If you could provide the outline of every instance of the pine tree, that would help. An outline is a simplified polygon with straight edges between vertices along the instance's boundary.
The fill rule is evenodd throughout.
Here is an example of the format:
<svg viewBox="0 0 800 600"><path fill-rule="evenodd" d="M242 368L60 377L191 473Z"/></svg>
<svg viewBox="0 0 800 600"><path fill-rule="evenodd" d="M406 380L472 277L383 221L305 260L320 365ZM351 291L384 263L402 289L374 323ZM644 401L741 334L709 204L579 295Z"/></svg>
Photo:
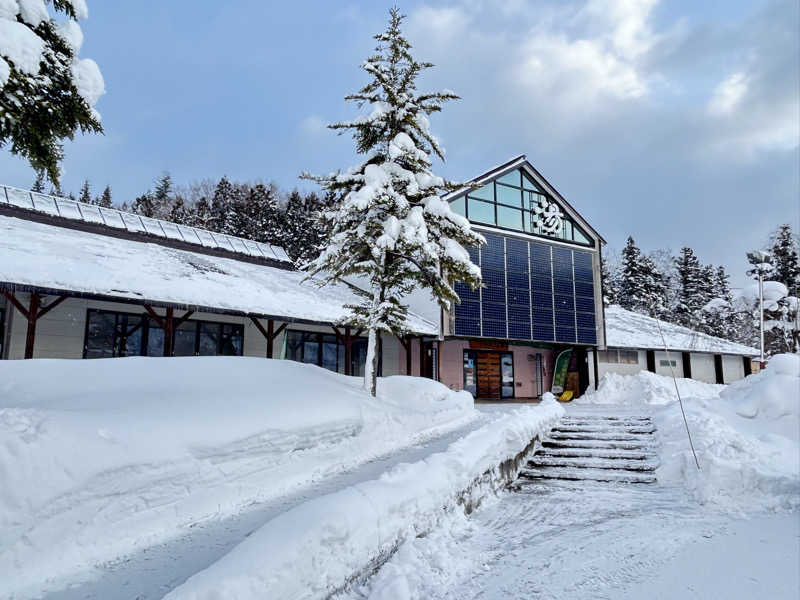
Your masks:
<svg viewBox="0 0 800 600"><path fill-rule="evenodd" d="M644 306L646 291L642 274L641 262L642 258L640 249L636 245L634 239L629 235L621 255L618 294L618 303L624 308L629 310L640 311L642 306Z"/></svg>
<svg viewBox="0 0 800 600"><path fill-rule="evenodd" d="M103 191L102 195L96 200L96 204L101 207L108 208L112 208L112 203L111 188L107 185Z"/></svg>
<svg viewBox="0 0 800 600"><path fill-rule="evenodd" d="M153 218L156 216L156 205L153 198L153 195L149 190L135 199L131 205L130 212L143 216Z"/></svg>
<svg viewBox="0 0 800 600"><path fill-rule="evenodd" d="M605 306L608 306L618 304L618 293L616 279L612 275L609 269L607 260L605 258L601 258L601 275L603 291L603 297Z"/></svg>
<svg viewBox="0 0 800 600"><path fill-rule="evenodd" d="M0 149L10 143L11 154L24 157L37 172L46 174L53 184L57 185L60 173L59 164L63 157L63 138L72 139L77 131L101 133L102 129L99 118L92 107L103 92L103 81L97 65L89 59L79 59L78 55L82 34L75 19L87 17L85 3L71 0L52 0L52 9L68 18L67 23L60 24L48 14L42 2L38 3L42 10L36 10L36 2L2 2L4 9L0 13L3 35L26 40L26 51L3 54L0 49ZM0 45L9 52L7 45Z"/></svg>
<svg viewBox="0 0 800 600"><path fill-rule="evenodd" d="M173 197L172 196L172 182L170 174L166 172L156 181L156 185L152 196L154 217L162 218L168 218L172 210Z"/></svg>
<svg viewBox="0 0 800 600"><path fill-rule="evenodd" d="M177 196L173 200L167 220L177 224L186 225L191 221L191 211L181 196Z"/></svg>
<svg viewBox="0 0 800 600"><path fill-rule="evenodd" d="M702 310L708 301L706 289L704 285L704 272L693 250L688 247L683 247L676 259L676 264L678 288L678 302L675 310L676 320L681 325L692 328L697 327L702 320Z"/></svg>
<svg viewBox="0 0 800 600"><path fill-rule="evenodd" d="M34 192L40 193L44 193L44 173L38 170L35 181L31 189Z"/></svg>
<svg viewBox="0 0 800 600"><path fill-rule="evenodd" d="M88 179L86 179L83 184L81 188L80 196L79 197L79 201L88 204L92 204L92 199L90 191L90 185Z"/></svg>
<svg viewBox="0 0 800 600"><path fill-rule="evenodd" d="M218 183L215 189L209 208L209 217L206 223L208 229L213 231L224 232L228 215L234 200L234 189L227 177L223 176Z"/></svg>
<svg viewBox="0 0 800 600"><path fill-rule="evenodd" d="M769 279L779 281L787 287L790 296L800 297L800 262L798 258L798 244L789 224L783 224L772 234L770 252L773 258L775 269L774 273Z"/></svg>
<svg viewBox="0 0 800 600"><path fill-rule="evenodd" d="M361 65L372 80L356 94L345 97L360 107L371 105L370 114L329 127L340 132L352 131L358 154L365 155L365 163L325 178L303 174L343 200L323 215L331 229L330 241L323 251L307 268L309 276L318 275L329 281L341 281L350 276L361 276L369 282L369 290L361 293L362 303L350 306L355 322L369 332L364 386L372 395L376 395L377 351L381 332L403 335L408 307L402 303L403 297L419 286L427 286L443 308L448 309L458 298L451 281L463 281L473 286L480 285L480 269L472 264L463 246L477 246L484 242L482 236L473 232L467 220L454 214L440 195L453 187L432 173L431 152L443 160L444 151L430 132L427 115L440 111L443 103L458 98L451 92L416 94L416 80L419 74L433 65L413 59L410 53L411 46L400 31L403 16L394 7L386 31L374 37L379 42L375 53Z"/></svg>

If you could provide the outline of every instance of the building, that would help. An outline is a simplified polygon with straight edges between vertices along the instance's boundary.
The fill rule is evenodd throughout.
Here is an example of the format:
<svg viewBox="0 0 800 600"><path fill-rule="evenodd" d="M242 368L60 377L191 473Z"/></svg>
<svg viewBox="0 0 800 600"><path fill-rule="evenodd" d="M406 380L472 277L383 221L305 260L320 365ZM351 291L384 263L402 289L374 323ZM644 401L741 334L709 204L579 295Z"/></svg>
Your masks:
<svg viewBox="0 0 800 600"><path fill-rule="evenodd" d="M695 331L675 324L662 321L615 306L606 307L607 349L598 351L599 377L609 373L629 375L645 370L659 374L690 378L710 383L730 383L751 374L759 364L750 360L760 354L757 349Z"/></svg>
<svg viewBox="0 0 800 600"><path fill-rule="evenodd" d="M362 375L366 351L366 338L354 328L337 325L349 312L344 306L359 299L347 285L316 286L295 269L282 249L229 236L27 191L0 187L0 358L89 358L134 356L244 355L293 359L314 364L346 374ZM382 374L404 374L420 341L410 338L434 339L439 331L437 325L411 313L406 323L410 335L401 340L384 336L380 353Z"/></svg>
<svg viewBox="0 0 800 600"><path fill-rule="evenodd" d="M593 350L605 346L605 339L600 271L601 246L605 241L543 176L521 155L481 175L446 197L453 211L465 217L486 238L487 244L478 249L469 249L473 262L481 267L485 287L474 291L462 284L455 285L462 302L441 315L442 340L430 345L426 352L435 356L439 380L455 389L466 389L478 398L531 398L551 389L557 355L570 356L563 364L568 372L561 385L578 395L597 380L598 373Z"/></svg>

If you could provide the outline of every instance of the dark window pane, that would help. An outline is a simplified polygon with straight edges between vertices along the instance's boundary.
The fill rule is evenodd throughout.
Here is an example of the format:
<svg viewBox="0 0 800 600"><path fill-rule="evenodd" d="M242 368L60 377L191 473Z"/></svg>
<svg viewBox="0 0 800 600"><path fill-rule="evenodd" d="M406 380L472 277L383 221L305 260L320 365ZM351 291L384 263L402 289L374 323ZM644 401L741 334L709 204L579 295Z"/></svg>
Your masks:
<svg viewBox="0 0 800 600"><path fill-rule="evenodd" d="M505 204L521 208L522 197L521 192L518 188L513 188L499 184L496 186L497 202L501 204Z"/></svg>
<svg viewBox="0 0 800 600"><path fill-rule="evenodd" d="M197 331L197 322L188 321L183 323L175 330L174 337L174 345L173 352L174 356L191 356L195 355L195 350Z"/></svg>
<svg viewBox="0 0 800 600"><path fill-rule="evenodd" d="M468 202L469 218L470 220L488 224L495 224L494 208L494 204L477 200L470 198Z"/></svg>
<svg viewBox="0 0 800 600"><path fill-rule="evenodd" d="M326 342L322 344L322 367L332 371L337 371L337 361L338 355L337 346L336 342L332 343Z"/></svg>
<svg viewBox="0 0 800 600"><path fill-rule="evenodd" d="M575 241L586 244L590 244L591 241L586 233L578 226L574 225L574 229L573 236Z"/></svg>
<svg viewBox="0 0 800 600"><path fill-rule="evenodd" d="M539 188L527 174L523 170L522 175L523 187L527 190L538 190Z"/></svg>
<svg viewBox="0 0 800 600"><path fill-rule="evenodd" d="M286 358L290 360L302 361L303 337L302 332L296 331L287 331L286 348Z"/></svg>
<svg viewBox="0 0 800 600"><path fill-rule="evenodd" d="M490 201L494 202L494 186L492 182L488 184L475 190L470 191L468 195L472 197Z"/></svg>
<svg viewBox="0 0 800 600"><path fill-rule="evenodd" d="M119 315L118 320L118 351L117 356L140 356L142 352L143 320L142 316L130 315Z"/></svg>
<svg viewBox="0 0 800 600"><path fill-rule="evenodd" d="M303 347L303 362L313 364L319 364L320 345L315 336L313 338L304 342Z"/></svg>
<svg viewBox="0 0 800 600"><path fill-rule="evenodd" d="M115 356L115 345L116 315L112 313L102 313L93 311L88 313L88 321L86 347L86 358L105 358Z"/></svg>
<svg viewBox="0 0 800 600"><path fill-rule="evenodd" d="M148 331L147 356L156 357L163 357L164 353L164 334L163 329L154 325L151 320Z"/></svg>
<svg viewBox="0 0 800 600"><path fill-rule="evenodd" d="M497 211L497 226L518 230L522 230L522 211L518 209L509 208L498 204Z"/></svg>
<svg viewBox="0 0 800 600"><path fill-rule="evenodd" d="M215 323L200 323L200 329L198 354L202 356L214 356L218 354L220 345L221 335L221 324Z"/></svg>
<svg viewBox="0 0 800 600"><path fill-rule="evenodd" d="M220 354L224 355L241 356L243 353L243 326L234 324L224 324L222 327L222 341Z"/></svg>
<svg viewBox="0 0 800 600"><path fill-rule="evenodd" d="M367 340L363 339L358 339L352 344L351 353L351 374L359 377L363 377L366 360L367 350Z"/></svg>

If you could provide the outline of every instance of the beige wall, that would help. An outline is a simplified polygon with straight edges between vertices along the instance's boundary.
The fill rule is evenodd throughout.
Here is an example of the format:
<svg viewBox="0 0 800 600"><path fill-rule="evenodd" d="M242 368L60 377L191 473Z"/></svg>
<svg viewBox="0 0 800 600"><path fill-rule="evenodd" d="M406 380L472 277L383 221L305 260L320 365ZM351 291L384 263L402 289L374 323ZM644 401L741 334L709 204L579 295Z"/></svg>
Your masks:
<svg viewBox="0 0 800 600"><path fill-rule="evenodd" d="M716 383L716 374L714 364L714 354L691 353L691 367L692 379L709 383Z"/></svg>
<svg viewBox="0 0 800 600"><path fill-rule="evenodd" d="M642 370L646 370L646 352L643 350L637 350L637 364L606 363L598 360L598 376L601 380L605 374L610 372L625 375L633 375ZM590 364L590 372L593 372L593 365Z"/></svg>
<svg viewBox="0 0 800 600"><path fill-rule="evenodd" d="M723 367L723 371L724 381L726 384L744 378L744 368L743 359L741 356L729 355L722 355Z"/></svg>

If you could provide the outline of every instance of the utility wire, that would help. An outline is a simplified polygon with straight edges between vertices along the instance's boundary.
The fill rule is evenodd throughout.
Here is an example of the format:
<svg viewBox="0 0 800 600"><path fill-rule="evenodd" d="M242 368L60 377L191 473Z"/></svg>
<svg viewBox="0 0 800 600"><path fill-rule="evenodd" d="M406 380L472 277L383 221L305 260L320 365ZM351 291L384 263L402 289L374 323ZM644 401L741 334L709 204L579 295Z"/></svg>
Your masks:
<svg viewBox="0 0 800 600"><path fill-rule="evenodd" d="M665 338L661 325L660 319L655 318L656 323L660 334L673 380L681 411L690 446L693 454L697 469L700 470L698 458L693 443L685 413L674 370Z"/></svg>

